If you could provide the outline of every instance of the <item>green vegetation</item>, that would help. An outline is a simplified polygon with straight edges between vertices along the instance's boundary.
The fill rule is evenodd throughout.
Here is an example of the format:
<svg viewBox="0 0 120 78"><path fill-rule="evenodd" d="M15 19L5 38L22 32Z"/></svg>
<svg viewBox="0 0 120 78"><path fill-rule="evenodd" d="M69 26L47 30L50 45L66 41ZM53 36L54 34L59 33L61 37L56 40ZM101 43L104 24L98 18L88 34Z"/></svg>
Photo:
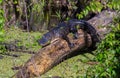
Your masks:
<svg viewBox="0 0 120 78"><path fill-rule="evenodd" d="M106 36L106 37L101 43L98 47L98 48L95 52L96 56L94 60L96 60L94 61L99 63L99 64L93 67L88 69L87 77L89 77L89 76L93 78L99 78L97 77L101 78L105 77L103 78L119 78L120 76L119 74L120 70L120 26L119 22L120 22L118 18L117 20L119 21L113 29L111 33Z"/></svg>
<svg viewBox="0 0 120 78"><path fill-rule="evenodd" d="M5 37L4 42L8 43L12 43L13 42L18 41L17 44L17 46L22 46L26 47L28 51L35 51L35 52L39 50L39 49L42 47L38 45L37 40L42 37L40 36L43 35L39 32L25 32L22 30L16 27L11 27L11 28L6 30L5 33Z"/></svg>
<svg viewBox="0 0 120 78"><path fill-rule="evenodd" d="M3 55L2 54L3 58L4 59L0 59L0 78L9 78L17 72L17 70L13 70L11 69L15 66L19 66L18 67L20 66L28 60L31 56L30 54L24 53L17 53L22 56L21 57L17 57L19 58ZM16 52L13 53L16 54ZM1 58L1 53L0 56Z"/></svg>
<svg viewBox="0 0 120 78"><path fill-rule="evenodd" d="M0 42L4 40L3 36L4 34L4 29L3 28L4 24L4 20L5 20L3 15L4 13L2 7L0 7ZM0 6L2 4L2 0L0 0Z"/></svg>
<svg viewBox="0 0 120 78"><path fill-rule="evenodd" d="M4 30L3 26L4 28L4 21L5 23L4 15L3 17L4 12L1 6L1 5L3 1L1 0L0 1L0 43L3 42L5 37L4 36ZM3 49L4 51L4 46L1 46L0 44L0 50Z"/></svg>
<svg viewBox="0 0 120 78"><path fill-rule="evenodd" d="M75 16L79 17L77 18L79 19L83 18L87 15L92 12L93 13L97 13L101 12L102 8L103 9L109 8L115 10L120 10L120 1L116 0L103 1L101 0L101 2L96 0L92 0L89 4L90 5L85 6L84 10Z"/></svg>
<svg viewBox="0 0 120 78"><path fill-rule="evenodd" d="M77 14L78 19L80 19L84 17L90 13L91 12L98 13L96 12L101 12L101 11L104 6L98 1L95 0L91 1L89 5L85 7L85 9L81 12L79 13L81 14Z"/></svg>
<svg viewBox="0 0 120 78"><path fill-rule="evenodd" d="M109 0L107 6L108 7L115 10L120 10L120 2L117 0Z"/></svg>
<svg viewBox="0 0 120 78"><path fill-rule="evenodd" d="M15 74L17 71L18 70L13 70L11 69L15 66L19 66L18 67L25 63L32 55L32 54L25 53L24 54L24 50L22 50L18 52L16 51L8 51L1 49L0 50L0 78L8 78ZM4 42L9 43L16 41L19 41L17 45L19 46L23 46L27 48L27 50L25 50L26 51L30 52L30 51L34 52L38 52L38 50L42 47L38 45L37 40L38 39L40 38L42 34L38 32L27 32L20 30L22 29L11 27L11 28L6 30L4 33L4 38L5 36ZM13 55L14 56L12 56L6 55L7 54L8 54ZM18 57L14 57L15 54L16 55L18 55Z"/></svg>

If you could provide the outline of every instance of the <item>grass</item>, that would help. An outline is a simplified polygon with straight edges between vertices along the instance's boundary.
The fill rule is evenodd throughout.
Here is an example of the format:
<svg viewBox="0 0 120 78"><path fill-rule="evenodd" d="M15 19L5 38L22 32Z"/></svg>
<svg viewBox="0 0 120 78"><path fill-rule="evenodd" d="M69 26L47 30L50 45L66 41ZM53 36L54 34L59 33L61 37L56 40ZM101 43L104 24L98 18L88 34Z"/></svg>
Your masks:
<svg viewBox="0 0 120 78"><path fill-rule="evenodd" d="M5 42L11 42L18 41L20 42L16 45L21 46L25 46L25 47L29 49L27 50L32 50L37 51L42 47L38 45L37 40L42 37L40 36L43 35L39 32L27 32L23 31L18 28L11 28L7 30L6 29L5 36Z"/></svg>
<svg viewBox="0 0 120 78"><path fill-rule="evenodd" d="M12 67L16 66L20 66L21 65L29 59L31 55L27 54L23 53L25 54L23 54L19 57L18 58L4 55L2 60L1 58L0 61L0 78L9 78L17 72L17 71L12 70Z"/></svg>
<svg viewBox="0 0 120 78"><path fill-rule="evenodd" d="M94 66L86 63L89 62L94 56L93 54L89 53L83 53L68 59L64 61L59 64L43 75L40 77L43 78L55 76L59 76L65 78L80 78L84 76L87 71L86 71L89 66ZM24 46L28 48L27 50L29 51L33 51L37 52L41 47L38 45L37 40L38 39L40 38L42 34L39 32L31 32L29 33L21 30L17 28L12 28L7 30L6 31L5 38L5 42L11 42L17 40L18 40L21 42L17 45L21 45ZM32 55L30 54L18 52L6 52L9 53L20 55L20 57L15 57L3 55L2 54L3 58L4 59L0 59L0 78L8 78L15 74L18 71L10 69L14 66L19 66L25 63Z"/></svg>
<svg viewBox="0 0 120 78"><path fill-rule="evenodd" d="M17 45L20 46L24 46L26 47L28 52L31 51L36 52L42 47L38 45L37 40L38 39L40 38L42 34L38 32L31 32L29 33L21 30L17 28L13 28L15 27L8 29L5 31L5 38L4 42L11 43L11 42L20 41ZM8 55L8 53L12 55L14 54L16 55L20 55L20 57L14 57L0 54L0 57L1 56L3 56L3 59L0 59L0 78L8 78L13 75L13 74L17 72L18 71L13 71L11 68L14 66L19 66L26 62L32 55L27 53L21 52L11 52L7 51L9 52L3 51L6 52ZM0 50L0 52L1 54L2 50Z"/></svg>

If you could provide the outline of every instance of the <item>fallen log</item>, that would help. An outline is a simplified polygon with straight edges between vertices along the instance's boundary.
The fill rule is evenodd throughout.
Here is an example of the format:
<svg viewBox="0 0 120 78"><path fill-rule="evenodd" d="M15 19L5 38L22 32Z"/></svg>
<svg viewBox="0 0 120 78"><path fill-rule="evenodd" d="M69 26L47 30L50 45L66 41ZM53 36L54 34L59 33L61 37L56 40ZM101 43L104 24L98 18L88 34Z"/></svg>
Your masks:
<svg viewBox="0 0 120 78"><path fill-rule="evenodd" d="M40 51L30 58L23 66L14 76L16 78L34 78L35 76L39 76L43 74L49 70L56 64L61 61L64 57L76 51L77 52L79 52L75 50L80 50L86 48L86 47L90 47L92 45L92 41L90 36L89 34L85 35L85 33L83 31L79 30L79 37L78 39L74 39L70 37L69 36L70 42L75 44L74 47L73 46L70 50L68 43L64 40L62 39L58 39L53 42L49 45L41 49L40 50ZM88 21L91 24L96 28L98 33L100 34L100 38L103 39L108 32L106 31L110 31L110 28L106 27L113 21L113 19L116 14L116 12L112 11L106 11L108 10L104 11L99 14L93 18ZM103 27L100 27L101 26Z"/></svg>

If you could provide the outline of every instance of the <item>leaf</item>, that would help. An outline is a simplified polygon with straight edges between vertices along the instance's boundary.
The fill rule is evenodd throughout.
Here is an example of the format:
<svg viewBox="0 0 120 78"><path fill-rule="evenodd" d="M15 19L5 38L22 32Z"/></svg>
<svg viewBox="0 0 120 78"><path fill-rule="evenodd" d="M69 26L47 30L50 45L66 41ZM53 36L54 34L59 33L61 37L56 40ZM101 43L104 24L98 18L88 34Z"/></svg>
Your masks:
<svg viewBox="0 0 120 78"><path fill-rule="evenodd" d="M4 33L0 31L0 35L3 35Z"/></svg>
<svg viewBox="0 0 120 78"><path fill-rule="evenodd" d="M2 0L0 0L0 5L2 2Z"/></svg>

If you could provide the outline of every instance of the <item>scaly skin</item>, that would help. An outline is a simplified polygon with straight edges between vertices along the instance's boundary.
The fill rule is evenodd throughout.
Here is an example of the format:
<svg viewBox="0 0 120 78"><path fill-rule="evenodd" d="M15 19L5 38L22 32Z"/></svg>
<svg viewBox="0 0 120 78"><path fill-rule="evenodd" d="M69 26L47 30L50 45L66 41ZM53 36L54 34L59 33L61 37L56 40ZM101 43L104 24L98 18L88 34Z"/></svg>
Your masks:
<svg viewBox="0 0 120 78"><path fill-rule="evenodd" d="M73 32L74 32L76 39L78 36L77 37L78 32L77 34L78 29L81 29L85 31L89 34L90 34L90 35L92 39L92 46L90 46L94 48L96 44L96 43L100 41L98 37L99 35L97 33L96 29L90 24L86 21L82 20L72 19L73 20L69 20L68 22L69 28L70 26L70 31Z"/></svg>
<svg viewBox="0 0 120 78"><path fill-rule="evenodd" d="M97 33L95 28L87 22L83 20L71 19L73 20L69 20L67 23L63 22L59 23L58 26L57 26L45 34L44 34L42 38L38 40L38 43L42 46L44 47L45 46L49 44L50 44L51 41L56 38L60 38L65 39L68 43L68 45L69 43L71 48L73 45L74 44L71 44L67 36L69 33L73 33L75 38L78 38L78 32L77 34L78 29L81 29L85 31L90 34L90 35L92 39L92 47L93 47L97 44L95 43L99 41Z"/></svg>
<svg viewBox="0 0 120 78"><path fill-rule="evenodd" d="M56 38L60 38L64 39L70 44L71 44L67 36L70 32L69 30L70 30L66 23L64 22L60 23L59 22L58 26L54 28L45 34L44 34L42 38L38 40L38 43L42 46L44 47L45 46L49 44L52 40Z"/></svg>

